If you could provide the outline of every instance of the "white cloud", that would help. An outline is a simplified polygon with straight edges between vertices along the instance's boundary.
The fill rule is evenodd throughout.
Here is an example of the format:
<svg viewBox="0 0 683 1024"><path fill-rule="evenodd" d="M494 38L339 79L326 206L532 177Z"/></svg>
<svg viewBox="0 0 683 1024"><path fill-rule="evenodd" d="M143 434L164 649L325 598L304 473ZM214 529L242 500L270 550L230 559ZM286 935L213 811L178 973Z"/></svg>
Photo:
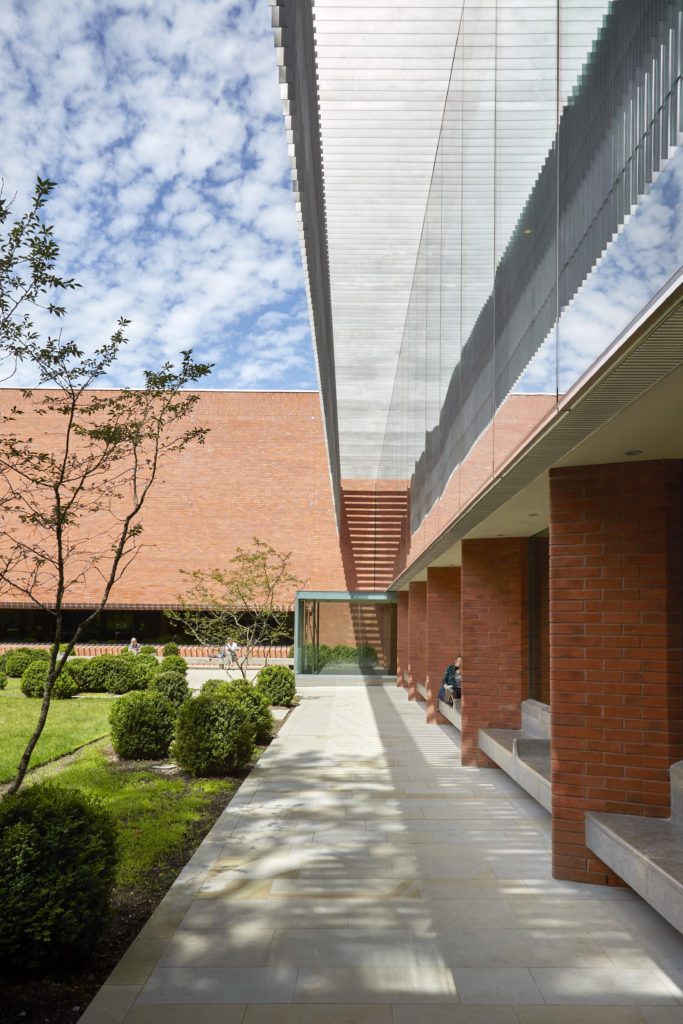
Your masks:
<svg viewBox="0 0 683 1024"><path fill-rule="evenodd" d="M156 6L140 0L118 0L115 6L95 0L66 0L58 5L28 0L2 13L0 57L4 99L0 112L0 171L10 192L18 191L18 205L25 205L37 173L60 182L46 212L61 246L62 272L80 280L83 289L66 297L70 315L63 331L89 349L110 336L120 315L131 318L131 343L121 358L121 373L112 383L138 383L146 358L174 358L179 350L193 344L199 357L220 355L241 387L289 387L294 378L310 388L315 374L306 317L302 275L268 5L262 0L169 0ZM225 386L219 368L206 386Z"/></svg>

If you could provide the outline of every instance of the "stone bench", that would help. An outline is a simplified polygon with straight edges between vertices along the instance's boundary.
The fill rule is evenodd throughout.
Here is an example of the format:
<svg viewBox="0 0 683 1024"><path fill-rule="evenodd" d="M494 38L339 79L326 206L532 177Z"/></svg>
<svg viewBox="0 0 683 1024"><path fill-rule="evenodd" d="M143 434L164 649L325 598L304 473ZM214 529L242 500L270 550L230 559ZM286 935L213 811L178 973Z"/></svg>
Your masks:
<svg viewBox="0 0 683 1024"><path fill-rule="evenodd" d="M547 810L551 811L552 801L551 780L550 727L550 712L548 707L536 701L529 700L522 703L522 726L521 730L497 729L479 729L479 748Z"/></svg>
<svg viewBox="0 0 683 1024"><path fill-rule="evenodd" d="M671 818L662 818L601 812L586 812L586 846L679 931L683 932L683 760L670 766L671 790Z"/></svg>
<svg viewBox="0 0 683 1024"><path fill-rule="evenodd" d="M440 699L438 702L438 710L446 719L460 731L462 730L460 705L461 707L461 699L455 699L453 705ZM418 681L416 687L418 694L426 701L427 697L426 686L425 682Z"/></svg>
<svg viewBox="0 0 683 1024"><path fill-rule="evenodd" d="M461 707L462 699L454 699L453 704L440 700L438 703L439 712L454 726L461 732L462 730Z"/></svg>

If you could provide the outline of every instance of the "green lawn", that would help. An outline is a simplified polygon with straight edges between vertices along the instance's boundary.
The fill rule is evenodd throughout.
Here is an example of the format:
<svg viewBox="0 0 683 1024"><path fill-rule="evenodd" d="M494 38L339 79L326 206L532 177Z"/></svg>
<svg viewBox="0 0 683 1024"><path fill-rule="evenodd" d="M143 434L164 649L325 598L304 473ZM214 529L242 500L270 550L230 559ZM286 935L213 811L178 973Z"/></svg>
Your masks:
<svg viewBox="0 0 683 1024"><path fill-rule="evenodd" d="M51 705L44 731L33 754L30 767L33 768L69 753L83 745L109 733L108 716L112 703L116 698L109 695L88 695L65 700L54 700ZM0 690L0 782L7 782L12 778L27 742L35 727L40 709L40 700L25 698L19 689L19 680L9 680L6 690Z"/></svg>
<svg viewBox="0 0 683 1024"><path fill-rule="evenodd" d="M192 832L200 821L203 810L209 806L214 794L233 790L235 783L228 779L192 779L185 777L168 777L159 772L140 770L122 770L106 759L102 750L104 742L86 750L79 759L55 775L54 779L59 785L70 786L97 796L113 814L117 822L119 841L119 861L116 886L134 886L149 872L183 850L188 832Z"/></svg>

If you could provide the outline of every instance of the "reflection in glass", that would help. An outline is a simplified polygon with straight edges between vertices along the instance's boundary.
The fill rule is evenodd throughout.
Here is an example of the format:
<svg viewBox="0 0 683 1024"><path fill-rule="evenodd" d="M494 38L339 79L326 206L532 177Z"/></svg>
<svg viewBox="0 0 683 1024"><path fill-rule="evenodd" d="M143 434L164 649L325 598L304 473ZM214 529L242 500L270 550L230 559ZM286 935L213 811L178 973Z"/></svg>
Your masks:
<svg viewBox="0 0 683 1024"><path fill-rule="evenodd" d="M363 599L353 598L348 595L319 594L314 597L299 596L297 603L297 630L296 671L301 674L346 675L396 675L396 632L397 606L393 595L364 595Z"/></svg>
<svg viewBox="0 0 683 1024"><path fill-rule="evenodd" d="M682 114L681 89L681 0L534 0L473 0L464 5L395 380L378 477L411 480L411 529L416 531L450 479L511 391L559 395L565 392L681 265ZM492 450L488 473L493 474L496 453Z"/></svg>

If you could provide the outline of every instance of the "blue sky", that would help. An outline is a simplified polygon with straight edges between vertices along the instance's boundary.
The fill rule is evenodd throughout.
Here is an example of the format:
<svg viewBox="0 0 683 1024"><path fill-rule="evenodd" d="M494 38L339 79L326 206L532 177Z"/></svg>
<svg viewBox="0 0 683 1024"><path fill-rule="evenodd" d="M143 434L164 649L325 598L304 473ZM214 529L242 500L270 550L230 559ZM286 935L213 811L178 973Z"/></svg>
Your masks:
<svg viewBox="0 0 683 1024"><path fill-rule="evenodd" d="M140 384L142 367L155 366L188 347L217 366L206 386L220 388L316 388L316 382L268 0L166 0L159 2L80 0L8 2L0 22L0 78L4 84L0 115L0 171L7 195L17 193L16 212L24 207L37 174L60 183L46 211L61 247L61 271L78 279L83 288L67 296L69 316L63 331L89 349L110 336L120 315L131 319L130 342L109 385ZM11 385L32 383L18 374Z"/></svg>

